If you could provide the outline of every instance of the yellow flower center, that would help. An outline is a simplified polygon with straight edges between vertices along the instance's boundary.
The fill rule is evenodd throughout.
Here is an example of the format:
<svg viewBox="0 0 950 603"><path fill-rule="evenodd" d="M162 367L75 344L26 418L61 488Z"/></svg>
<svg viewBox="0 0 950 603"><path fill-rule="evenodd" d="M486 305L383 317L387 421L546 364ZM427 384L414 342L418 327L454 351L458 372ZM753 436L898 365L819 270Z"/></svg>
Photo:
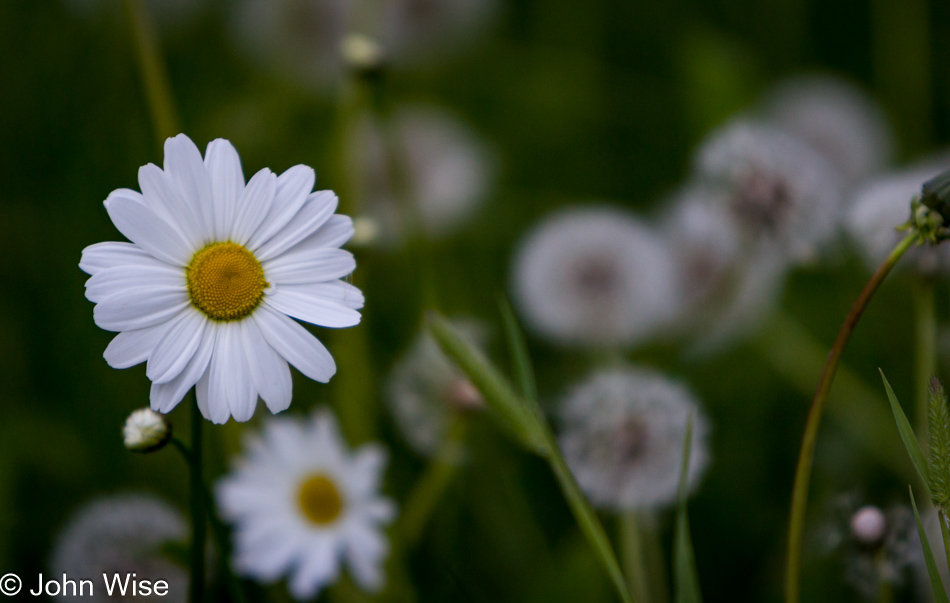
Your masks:
<svg viewBox="0 0 950 603"><path fill-rule="evenodd" d="M321 474L310 475L301 485L298 494L299 506L305 517L318 526L324 526L334 522L342 512L343 506L343 500L334 482L325 475Z"/></svg>
<svg viewBox="0 0 950 603"><path fill-rule="evenodd" d="M231 242L218 242L207 245L194 255L186 270L188 292L193 304L211 319L221 321L237 320L246 317L257 307L263 298L264 290L269 284L265 281L263 267L251 252L241 245Z"/></svg>

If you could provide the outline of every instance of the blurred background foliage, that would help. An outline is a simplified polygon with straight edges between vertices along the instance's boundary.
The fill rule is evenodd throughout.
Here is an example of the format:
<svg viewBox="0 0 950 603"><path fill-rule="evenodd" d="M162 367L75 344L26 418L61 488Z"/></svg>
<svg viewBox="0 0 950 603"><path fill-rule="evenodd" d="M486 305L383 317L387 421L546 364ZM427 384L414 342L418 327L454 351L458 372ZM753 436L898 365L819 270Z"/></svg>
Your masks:
<svg viewBox="0 0 950 603"><path fill-rule="evenodd" d="M748 106L779 79L804 72L830 72L860 84L883 105L897 132L900 158L912 158L945 145L950 129L950 5L924 0L661 0L508 0L483 35L454 57L430 68L396 72L386 82L393 101L435 104L463 117L497 153L500 173L484 208L458 236L436 243L431 256L442 311L479 317L498 326L497 294L506 291L510 259L520 234L542 215L567 204L604 200L650 214L686 174L694 147L709 130ZM80 503L102 493L135 490L155 491L185 507L186 467L175 454L131 455L123 449L118 429L130 410L146 405L149 385L143 366L116 372L100 356L111 335L95 327L77 264L83 246L119 237L100 203L113 188L136 187L136 168L161 159L136 64L129 30L119 8L78 16L60 0L6 0L0 4L0 276L0 393L0 570L31 576L45 569L54 535ZM664 344L638 350L631 357L685 380L703 402L712 426L712 466L690 506L697 561L706 601L779 601L791 482L811 386L792 387L763 356L763 349L780 343L754 338L719 355L693 359ZM611 601L615 594L584 543L546 465L520 451L489 420L478 420L468 462L438 507L410 564L422 601ZM189 22L157 27L182 128L202 147L214 137L229 138L240 152L247 176L265 165L278 172L298 162L316 167L319 188L347 191L338 135L339 94L312 93L256 64L236 49L227 27L228 2L206 2ZM372 397L380 397L379 381L421 325L422 298L413 264L401 253L387 250L358 253L357 281L368 298L363 329L370 344ZM846 355L846 364L877 389L876 367L883 367L901 397L912 399L910 286L905 275L895 275L872 304ZM828 421L819 442L810 523L818 524L834 496L852 491L881 506L905 499L907 478L889 470L844 439L840 423ZM781 304L826 347L868 274L856 258L846 255L835 263L795 272ZM530 338L542 403L549 407L591 367L594 359ZM380 403L374 426L392 452L386 491L402 501L426 463L403 442ZM804 601L841 601L856 596L842 584L840 562L811 552L805 567ZM342 372L328 387L295 376L294 414L340 400ZM211 429L212 474L221 473L247 425ZM338 358L352 345L355 330L319 334ZM503 342L497 329L491 356L507 367ZM170 419L187 436L186 413L179 407ZM937 301L943 318L949 300L942 286ZM670 517L661 515L665 544L670 542ZM252 426L267 413L260 407Z"/></svg>

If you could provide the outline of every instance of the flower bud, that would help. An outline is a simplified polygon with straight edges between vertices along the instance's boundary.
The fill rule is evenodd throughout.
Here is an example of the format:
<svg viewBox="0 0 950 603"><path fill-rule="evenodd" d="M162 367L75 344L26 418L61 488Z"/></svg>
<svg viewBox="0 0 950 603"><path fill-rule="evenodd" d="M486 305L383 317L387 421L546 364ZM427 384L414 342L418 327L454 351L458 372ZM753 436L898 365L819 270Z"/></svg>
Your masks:
<svg viewBox="0 0 950 603"><path fill-rule="evenodd" d="M162 415L148 408L142 408L131 413L123 426L123 438L125 447L130 451L146 453L156 451L165 446L171 438L172 432L171 426Z"/></svg>
<svg viewBox="0 0 950 603"><path fill-rule="evenodd" d="M869 546L873 546L879 544L884 538L887 528L885 515L879 508L870 505L860 508L852 517L850 523L851 533L855 540L862 545Z"/></svg>

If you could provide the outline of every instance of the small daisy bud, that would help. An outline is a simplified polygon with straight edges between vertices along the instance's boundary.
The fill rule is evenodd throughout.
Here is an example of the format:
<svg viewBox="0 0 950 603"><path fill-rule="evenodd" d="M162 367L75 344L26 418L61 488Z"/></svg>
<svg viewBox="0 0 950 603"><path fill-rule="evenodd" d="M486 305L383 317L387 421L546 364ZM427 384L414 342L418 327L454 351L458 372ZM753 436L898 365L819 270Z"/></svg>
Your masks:
<svg viewBox="0 0 950 603"><path fill-rule="evenodd" d="M165 446L171 437L172 431L171 426L162 415L148 408L143 408L135 411L129 415L123 427L123 438L125 447L130 451L146 453L156 451Z"/></svg>
<svg viewBox="0 0 950 603"><path fill-rule="evenodd" d="M341 43L341 51L345 60L352 68L363 71L368 71L380 67L383 59L383 52L381 46L377 41L366 35L357 33L353 33L345 37Z"/></svg>
<svg viewBox="0 0 950 603"><path fill-rule="evenodd" d="M886 530L886 519L884 513L878 508L870 505L860 508L852 517L850 523L850 527L852 535L860 544L869 546L878 544L883 540Z"/></svg>

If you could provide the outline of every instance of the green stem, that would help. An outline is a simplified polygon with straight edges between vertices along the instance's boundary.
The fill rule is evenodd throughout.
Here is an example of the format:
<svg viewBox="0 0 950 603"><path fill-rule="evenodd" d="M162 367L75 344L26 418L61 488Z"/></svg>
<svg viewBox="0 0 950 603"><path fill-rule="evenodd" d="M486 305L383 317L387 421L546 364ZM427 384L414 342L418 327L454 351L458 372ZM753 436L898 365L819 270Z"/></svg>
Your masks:
<svg viewBox="0 0 950 603"><path fill-rule="evenodd" d="M138 66L143 81L143 85L148 104L154 131L158 144L162 145L165 139L179 133L178 120L175 112L165 65L158 50L157 43L149 22L147 12L141 0L123 0L124 11L133 35Z"/></svg>
<svg viewBox="0 0 950 603"><path fill-rule="evenodd" d="M192 430L192 444L190 450L190 504L193 532L191 556L190 599L191 603L201 603L204 597L206 524L205 517L205 491L202 468L202 433L204 420L196 403L192 403Z"/></svg>
<svg viewBox="0 0 950 603"><path fill-rule="evenodd" d="M894 599L894 592L891 584L884 575L885 565L889 562L886 558L885 551L882 549L877 555L875 560L878 566L878 595L877 599L878 603L893 603Z"/></svg>
<svg viewBox="0 0 950 603"><path fill-rule="evenodd" d="M840 329L825 364L808 416L796 469L792 498L788 537L785 594L786 603L799 603L800 595L801 560L805 517L810 477L819 428L824 406L845 348L864 310L877 289L909 247L920 238L916 231L908 235L895 247L873 275L853 305Z"/></svg>
<svg viewBox="0 0 950 603"><path fill-rule="evenodd" d="M945 559L948 567L948 571L950 571L950 531L948 531L947 516L943 510L938 508L938 520L940 527L942 539L944 545Z"/></svg>
<svg viewBox="0 0 950 603"><path fill-rule="evenodd" d="M934 287L930 280L922 280L913 286L914 298L915 326L915 418L917 438L923 442L927 442L928 424L928 405L930 381L936 370L936 348L937 326Z"/></svg>
<svg viewBox="0 0 950 603"><path fill-rule="evenodd" d="M625 511L620 514L619 521L620 550L621 560L628 587L635 600L641 603L648 603L652 601L648 587L649 579L645 549L642 532L636 512L632 511Z"/></svg>

